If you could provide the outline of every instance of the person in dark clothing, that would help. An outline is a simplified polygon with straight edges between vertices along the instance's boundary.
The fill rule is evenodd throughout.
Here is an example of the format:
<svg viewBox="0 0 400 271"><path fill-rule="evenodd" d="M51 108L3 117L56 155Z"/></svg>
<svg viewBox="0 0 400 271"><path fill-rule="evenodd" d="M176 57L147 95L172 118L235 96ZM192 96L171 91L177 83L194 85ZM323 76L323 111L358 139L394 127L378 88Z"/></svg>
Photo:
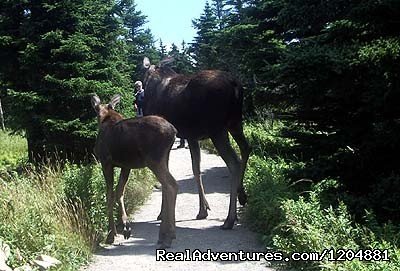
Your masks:
<svg viewBox="0 0 400 271"><path fill-rule="evenodd" d="M134 84L135 89L135 93L134 94L136 98L134 106L138 117L142 117L143 115L143 114L144 94L144 90L142 86L142 82L140 81L136 81Z"/></svg>
<svg viewBox="0 0 400 271"><path fill-rule="evenodd" d="M185 139L184 138L180 138L180 144L176 147L179 148L184 148L185 146Z"/></svg>

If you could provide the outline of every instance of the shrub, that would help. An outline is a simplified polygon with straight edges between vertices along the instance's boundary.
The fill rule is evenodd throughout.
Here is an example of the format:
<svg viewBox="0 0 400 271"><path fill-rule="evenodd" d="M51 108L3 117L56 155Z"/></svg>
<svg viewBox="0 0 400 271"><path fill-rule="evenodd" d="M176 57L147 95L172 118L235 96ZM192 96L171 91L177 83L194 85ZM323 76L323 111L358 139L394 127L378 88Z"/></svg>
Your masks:
<svg viewBox="0 0 400 271"><path fill-rule="evenodd" d="M270 238L269 237L273 230L283 219L283 214L280 208L281 202L285 199L294 197L294 193L292 188L286 178L283 177L282 171L287 169L288 165L282 160L276 161L272 159L265 160L257 156L251 156L249 160L244 182L248 195L248 205L245 214L247 220L254 229L264 234L264 240L268 246Z"/></svg>
<svg viewBox="0 0 400 271"><path fill-rule="evenodd" d="M284 219L273 239L274 245L279 249L287 253L296 252L317 252L321 253L324 249L351 249L355 252L361 249L378 249L382 250L387 249L390 258L390 262L382 261L361 261L357 259L350 261L339 261L337 262L329 261L327 256L320 262L289 262L292 266L309 270L369 270L398 270L400 267L400 250L396 248L393 243L383 240L368 228L354 223L347 210L347 208L341 201L337 208L330 207L322 208L320 202L321 193L328 187L327 183L334 185L336 184L330 180L322 183L326 185L317 186L314 191L310 192L309 197L301 197L296 200L290 199L284 200L281 209L284 215Z"/></svg>

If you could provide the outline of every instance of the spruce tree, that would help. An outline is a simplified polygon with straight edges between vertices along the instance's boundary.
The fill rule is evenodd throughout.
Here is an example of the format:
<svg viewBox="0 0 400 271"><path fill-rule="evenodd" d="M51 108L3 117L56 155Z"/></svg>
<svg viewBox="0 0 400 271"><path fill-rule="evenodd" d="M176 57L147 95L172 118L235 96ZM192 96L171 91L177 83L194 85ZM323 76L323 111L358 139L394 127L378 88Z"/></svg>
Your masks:
<svg viewBox="0 0 400 271"><path fill-rule="evenodd" d="M218 24L217 19L210 4L207 1L203 12L199 18L192 21L193 26L197 31L194 41L191 45L191 55L195 61L197 69L203 69L216 68L216 61L217 57L215 43L214 45L215 36Z"/></svg>
<svg viewBox="0 0 400 271"><path fill-rule="evenodd" d="M3 62L0 66L1 96L5 96L4 105L8 113L8 122L13 129L25 131L28 142L29 156L31 160L43 159L55 153L59 156L74 159L81 159L91 152L96 132L95 115L90 104L90 94L97 93L101 98L108 99L112 94L119 93L123 95L121 110L129 113L133 98L126 91L131 88L126 61L126 47L124 41L120 39L124 32L114 1L108 0L84 1L86 0L56 1L47 0L45 1L1 1L0 6L1 17L0 24L0 57Z"/></svg>

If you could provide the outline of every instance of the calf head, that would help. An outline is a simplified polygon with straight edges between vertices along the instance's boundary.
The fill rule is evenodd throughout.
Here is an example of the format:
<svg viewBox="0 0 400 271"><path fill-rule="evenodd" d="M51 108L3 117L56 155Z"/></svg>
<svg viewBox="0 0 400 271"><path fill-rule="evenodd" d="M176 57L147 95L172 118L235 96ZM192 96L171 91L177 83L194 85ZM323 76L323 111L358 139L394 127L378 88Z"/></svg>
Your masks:
<svg viewBox="0 0 400 271"><path fill-rule="evenodd" d="M114 111L114 110L116 106L120 101L121 96L117 94L113 96L108 104L101 104L100 98L96 95L95 95L91 97L91 102L94 109L96 111L99 122L100 123L102 123L107 117L112 116L116 114L120 116L117 112Z"/></svg>

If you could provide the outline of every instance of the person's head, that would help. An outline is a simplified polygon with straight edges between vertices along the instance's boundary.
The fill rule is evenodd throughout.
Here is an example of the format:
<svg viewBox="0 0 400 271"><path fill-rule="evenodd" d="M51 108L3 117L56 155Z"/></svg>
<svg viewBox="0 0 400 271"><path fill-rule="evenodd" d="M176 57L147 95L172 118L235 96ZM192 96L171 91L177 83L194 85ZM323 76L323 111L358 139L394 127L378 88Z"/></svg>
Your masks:
<svg viewBox="0 0 400 271"><path fill-rule="evenodd" d="M137 90L141 90L142 88L142 82L140 81L136 81L134 84L135 89Z"/></svg>

